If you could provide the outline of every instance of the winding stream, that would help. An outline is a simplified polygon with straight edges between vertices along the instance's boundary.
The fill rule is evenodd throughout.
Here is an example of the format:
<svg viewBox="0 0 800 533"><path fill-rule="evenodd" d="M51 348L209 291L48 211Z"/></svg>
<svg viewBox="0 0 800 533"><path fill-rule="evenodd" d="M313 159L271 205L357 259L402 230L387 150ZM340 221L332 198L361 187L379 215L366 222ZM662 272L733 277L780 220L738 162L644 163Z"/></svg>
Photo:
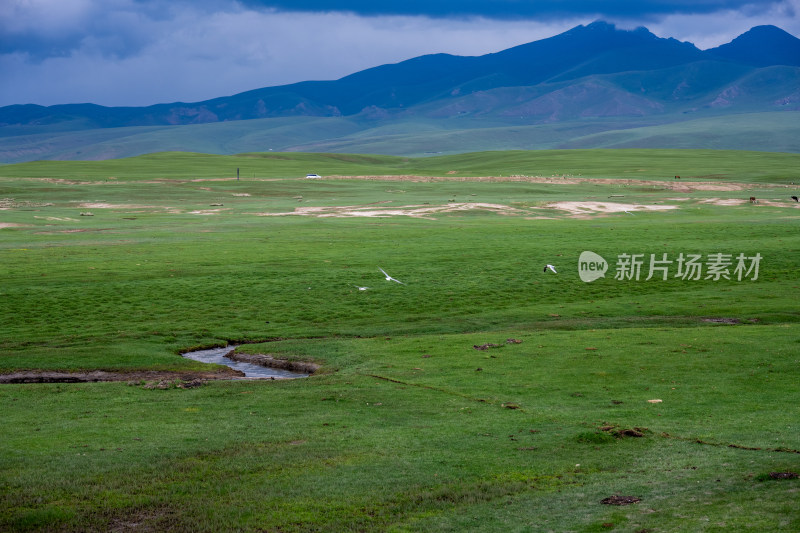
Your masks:
<svg viewBox="0 0 800 533"><path fill-rule="evenodd" d="M182 354L183 356L199 362L225 365L237 370L244 372L246 378L273 378L277 379L298 378L308 377L310 374L293 372L286 370L237 361L224 356L236 347L232 346L226 347L198 350Z"/></svg>

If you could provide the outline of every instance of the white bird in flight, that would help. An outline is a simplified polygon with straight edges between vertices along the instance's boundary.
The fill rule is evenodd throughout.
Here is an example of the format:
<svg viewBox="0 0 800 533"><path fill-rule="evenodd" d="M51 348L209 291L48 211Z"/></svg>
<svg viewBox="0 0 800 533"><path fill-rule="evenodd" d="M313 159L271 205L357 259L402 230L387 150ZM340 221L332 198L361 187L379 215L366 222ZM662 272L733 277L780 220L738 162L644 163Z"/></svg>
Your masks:
<svg viewBox="0 0 800 533"><path fill-rule="evenodd" d="M369 287L364 286L364 287L356 285L353 285L360 291L365 291L369 289Z"/></svg>
<svg viewBox="0 0 800 533"><path fill-rule="evenodd" d="M544 267L543 272L546 272L548 268L549 269L555 273L557 274L557 272L554 266L550 264L548 264Z"/></svg>
<svg viewBox="0 0 800 533"><path fill-rule="evenodd" d="M404 283L392 277L388 274L381 268L379 266L379 270L385 275L385 279L388 281L393 281L401 284L405 284Z"/></svg>

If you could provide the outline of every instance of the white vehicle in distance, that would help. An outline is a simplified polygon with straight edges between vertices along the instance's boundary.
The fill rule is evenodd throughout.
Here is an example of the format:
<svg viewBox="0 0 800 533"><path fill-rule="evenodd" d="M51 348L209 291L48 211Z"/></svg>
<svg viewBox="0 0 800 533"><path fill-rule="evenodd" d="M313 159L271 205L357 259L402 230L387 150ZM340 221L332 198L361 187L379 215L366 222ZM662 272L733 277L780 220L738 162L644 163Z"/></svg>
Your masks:
<svg viewBox="0 0 800 533"><path fill-rule="evenodd" d="M309 173L311 174L307 174L306 177L308 179L320 179L321 177L320 175L313 173Z"/></svg>

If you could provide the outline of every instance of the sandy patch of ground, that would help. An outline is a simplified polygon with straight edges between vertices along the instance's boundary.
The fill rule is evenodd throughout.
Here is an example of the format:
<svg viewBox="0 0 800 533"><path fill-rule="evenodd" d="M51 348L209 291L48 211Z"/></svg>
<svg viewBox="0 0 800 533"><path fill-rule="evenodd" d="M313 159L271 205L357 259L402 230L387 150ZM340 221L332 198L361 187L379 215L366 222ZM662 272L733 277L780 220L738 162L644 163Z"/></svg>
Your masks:
<svg viewBox="0 0 800 533"><path fill-rule="evenodd" d="M758 199L756 205L763 205L777 207L785 207L796 208L794 209L800 208L800 204L793 202L786 202L774 201L770 200Z"/></svg>
<svg viewBox="0 0 800 533"><path fill-rule="evenodd" d="M736 206L750 203L749 199L741 198L706 198L698 201L702 204L709 204L723 206ZM780 207L784 208L788 207L793 208L800 208L800 204L793 202L786 202L764 199L757 199L755 206L765 206Z"/></svg>
<svg viewBox="0 0 800 533"><path fill-rule="evenodd" d="M734 206L744 204L750 201L747 199L742 199L730 198L726 199L716 198L707 198L699 201L699 203L704 204L708 204L724 206Z"/></svg>
<svg viewBox="0 0 800 533"><path fill-rule="evenodd" d="M188 214L197 215L216 215L223 211L230 210L228 209L207 209L205 210L197 210L188 212Z"/></svg>
<svg viewBox="0 0 800 533"><path fill-rule="evenodd" d="M77 206L81 208L96 209L153 209L160 208L157 206L134 204L113 204L101 202L96 202L92 203L82 203Z"/></svg>
<svg viewBox="0 0 800 533"><path fill-rule="evenodd" d="M718 183L696 182L675 183L671 182L655 182L660 184L664 184L665 188L680 192L703 191L736 191L749 189L753 186L749 184L729 183ZM654 183L652 182L639 182L642 183Z"/></svg>
<svg viewBox="0 0 800 533"><path fill-rule="evenodd" d="M545 207L569 212L572 216L581 216L592 215L598 213L621 213L639 211L664 211L678 208L678 206L672 205L651 205L631 204L612 202L580 201L562 201L545 204Z"/></svg>
<svg viewBox="0 0 800 533"><path fill-rule="evenodd" d="M0 210L6 210L18 208L36 208L52 206L54 204L47 202L19 201L13 198L0 198Z"/></svg>
<svg viewBox="0 0 800 533"><path fill-rule="evenodd" d="M58 217L46 216L48 217L34 215L34 218L49 221L72 222L77 222L77 219L66 217Z"/></svg>
<svg viewBox="0 0 800 533"><path fill-rule="evenodd" d="M25 227L28 225L15 223L0 222L0 229L8 228L12 228Z"/></svg>
<svg viewBox="0 0 800 533"><path fill-rule="evenodd" d="M366 217L377 218L397 216L406 216L418 218L431 218L436 214L460 212L478 209L506 215L527 213L524 211L500 204L480 203L458 203L454 202L443 205L412 205L393 208L386 208L347 206L297 207L293 212L271 213L253 213L259 216L290 216L288 215L323 217Z"/></svg>

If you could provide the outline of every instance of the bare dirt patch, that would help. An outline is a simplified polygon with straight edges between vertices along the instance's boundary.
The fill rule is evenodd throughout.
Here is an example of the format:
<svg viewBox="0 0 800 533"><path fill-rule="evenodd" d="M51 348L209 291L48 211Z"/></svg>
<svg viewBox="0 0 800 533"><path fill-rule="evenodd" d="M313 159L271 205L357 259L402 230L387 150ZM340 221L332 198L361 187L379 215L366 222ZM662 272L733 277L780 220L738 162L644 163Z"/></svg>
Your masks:
<svg viewBox="0 0 800 533"><path fill-rule="evenodd" d="M230 210L228 209L208 209L204 210L199 210L189 211L188 214L195 215L215 215L219 214L223 211Z"/></svg>
<svg viewBox="0 0 800 533"><path fill-rule="evenodd" d="M739 324L742 322L736 318L712 317L707 318L703 318L702 321L711 323L730 324Z"/></svg>
<svg viewBox="0 0 800 533"><path fill-rule="evenodd" d="M229 379L245 376L242 372L229 368L225 368L214 372L187 371L179 372L149 371L122 371L118 372L104 371L74 372L48 371L19 371L6 374L0 374L0 384L41 383L77 383L123 381L183 381Z"/></svg>
<svg viewBox="0 0 800 533"><path fill-rule="evenodd" d="M636 503L641 501L639 497L627 496L614 495L601 500L601 504L612 505L627 505Z"/></svg>
<svg viewBox="0 0 800 533"><path fill-rule="evenodd" d="M723 198L714 197L699 199L697 203L706 204L721 206L738 206L751 203L749 198ZM758 198L754 206L766 206L786 208L800 208L800 204L793 202L785 201L787 202ZM669 198L666 200L677 201L690 201L693 199L684 197L682 198Z"/></svg>
<svg viewBox="0 0 800 533"><path fill-rule="evenodd" d="M772 479L782 480L787 479L796 479L799 477L797 473L793 472L770 472L768 476Z"/></svg>
<svg viewBox="0 0 800 533"><path fill-rule="evenodd" d="M80 204L77 206L81 208L92 209L156 209L161 208L158 206L134 204L114 204L102 202L89 202Z"/></svg>
<svg viewBox="0 0 800 533"><path fill-rule="evenodd" d="M33 208L48 207L54 204L47 202L20 201L13 198L0 198L0 210L4 210L22 208Z"/></svg>
<svg viewBox="0 0 800 533"><path fill-rule="evenodd" d="M79 220L74 218L66 217L62 217L42 216L34 215L34 219L46 220L47 221L70 222L76 222Z"/></svg>
<svg viewBox="0 0 800 533"><path fill-rule="evenodd" d="M664 211L679 208L675 205L653 205L631 204L612 202L582 201L563 201L548 203L543 207L566 211L572 215L578 217L592 215L599 213L620 213L640 211Z"/></svg>
<svg viewBox="0 0 800 533"><path fill-rule="evenodd" d="M384 208L369 206L332 206L310 207L297 207L293 212L271 213L251 213L260 216L289 216L338 217L342 218L351 217L362 217L379 218L397 216L407 216L417 218L430 218L434 215L445 213L463 212L473 210L482 210L506 215L523 214L527 212L501 204L477 203L461 203L454 202L444 205L411 205L392 208L388 207Z"/></svg>
<svg viewBox="0 0 800 533"><path fill-rule="evenodd" d="M28 225L15 223L0 222L0 229L25 227Z"/></svg>
<svg viewBox="0 0 800 533"><path fill-rule="evenodd" d="M775 207L788 207L796 209L800 208L800 204L795 202L785 202L763 199L757 199L757 206L762 206L760 205Z"/></svg>
<svg viewBox="0 0 800 533"><path fill-rule="evenodd" d="M680 192L703 191L738 191L748 189L752 185L735 183L718 183L696 182L687 182L679 184L668 182L658 182L659 184L663 184L664 188Z"/></svg>
<svg viewBox="0 0 800 533"><path fill-rule="evenodd" d="M750 201L747 199L743 199L729 198L725 199L717 198L707 198L699 201L699 203L704 204L708 204L724 206L735 206L744 204Z"/></svg>

